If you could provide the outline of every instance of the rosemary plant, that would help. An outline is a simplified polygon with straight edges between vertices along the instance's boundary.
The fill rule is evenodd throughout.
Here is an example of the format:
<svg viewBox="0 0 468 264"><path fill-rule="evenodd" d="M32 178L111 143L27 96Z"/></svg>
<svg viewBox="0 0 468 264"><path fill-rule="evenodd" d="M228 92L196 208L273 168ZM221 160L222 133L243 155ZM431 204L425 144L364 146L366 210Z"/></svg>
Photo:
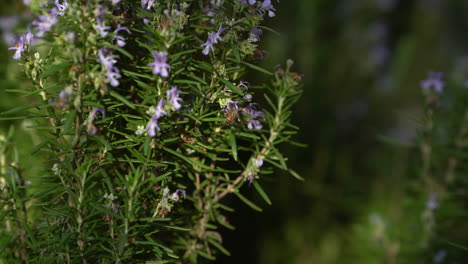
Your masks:
<svg viewBox="0 0 468 264"><path fill-rule="evenodd" d="M262 210L243 194L243 190L254 187L266 202L271 203L261 186L262 177L273 172L274 167L289 171L295 178L301 178L288 167L279 147L281 143L294 143L291 138L299 128L290 123L293 105L301 96L300 75L291 71L292 61L271 71L256 66L266 55L257 48L262 34L271 30L261 25L265 18L276 16L272 1L174 0L153 1L119 0L106 1L56 0L54 1L25 1L38 16L30 25L30 31L20 37L17 45L10 48L32 84L30 88L15 91L32 97L36 101L4 113L2 118L26 119L33 124L31 131L42 140L34 149L31 158L43 160L47 169L38 175L28 175L12 143L14 130L0 137L0 231L3 235L0 246L0 259L5 263L198 263L215 259L219 253L230 254L223 246L220 226L232 228L225 213L233 210L223 202L225 197L236 196L254 210ZM253 70L263 73L270 81L260 83L248 77Z"/></svg>

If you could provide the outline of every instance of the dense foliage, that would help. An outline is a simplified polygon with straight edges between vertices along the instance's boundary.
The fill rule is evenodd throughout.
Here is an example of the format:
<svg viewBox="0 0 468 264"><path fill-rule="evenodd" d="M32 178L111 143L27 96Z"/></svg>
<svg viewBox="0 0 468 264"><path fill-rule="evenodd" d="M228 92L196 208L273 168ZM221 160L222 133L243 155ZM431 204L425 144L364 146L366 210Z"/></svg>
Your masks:
<svg viewBox="0 0 468 264"><path fill-rule="evenodd" d="M233 228L225 214L233 210L222 201L227 195L234 195L255 210L262 210L241 193L247 188L254 188L266 202L271 201L260 185L262 178L273 172L272 168L277 167L290 172L296 178L301 178L286 165L286 159L278 148L278 144L290 142L297 129L290 121L291 108L300 97L299 75L291 71L292 61L271 71L255 66L265 55L256 47L263 32L272 31L260 25L264 19L275 15L271 1L175 1L103 1L55 0L28 3L38 16L11 49L32 85L29 89L13 89L9 91L32 97L30 102L1 114L8 119L27 120L40 141L30 154L43 161L44 169L35 175L24 175L25 170L13 142L14 130L1 138L1 196L0 257L6 263L20 262L43 263L196 263L203 259L214 260L219 252L230 254L224 247L219 227ZM247 78L253 70L268 76L269 81L265 83Z"/></svg>

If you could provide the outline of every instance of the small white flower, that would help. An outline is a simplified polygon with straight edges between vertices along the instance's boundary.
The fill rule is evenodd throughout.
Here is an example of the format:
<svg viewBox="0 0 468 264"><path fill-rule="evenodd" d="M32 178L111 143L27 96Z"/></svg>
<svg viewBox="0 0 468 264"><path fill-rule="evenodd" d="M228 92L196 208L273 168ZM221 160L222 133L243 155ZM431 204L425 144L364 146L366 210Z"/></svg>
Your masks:
<svg viewBox="0 0 468 264"><path fill-rule="evenodd" d="M140 125L136 127L138 128L137 129L135 133L137 135L144 135L146 132L145 126L141 125Z"/></svg>

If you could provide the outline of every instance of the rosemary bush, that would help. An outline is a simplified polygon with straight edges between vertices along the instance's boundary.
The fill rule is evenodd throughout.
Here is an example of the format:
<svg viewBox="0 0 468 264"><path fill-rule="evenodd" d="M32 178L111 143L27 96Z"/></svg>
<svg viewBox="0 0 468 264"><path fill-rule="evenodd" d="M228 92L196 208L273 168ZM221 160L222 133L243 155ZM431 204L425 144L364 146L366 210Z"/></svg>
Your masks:
<svg viewBox="0 0 468 264"><path fill-rule="evenodd" d="M247 188L255 188L267 204L271 202L259 183L272 172L274 167L289 171L295 178L301 178L285 164L287 160L278 148L281 143L296 143L291 140L298 128L290 123L292 107L301 95L299 75L291 71L292 61L271 71L256 66L266 55L257 48L262 34L271 30L260 25L266 18L276 16L272 1L175 0L153 1L114 0L106 1L55 0L55 2L41 1L25 1L37 15L12 51L32 85L27 89L10 90L31 97L30 102L2 114L4 119L23 119L28 121L34 136L42 140L31 153L31 158L43 161L45 169L36 175L28 175L13 143L14 129L0 137L0 233L0 259L5 263L195 263L215 259L219 253L230 254L223 246L220 227L232 228L225 213L233 211L222 200L228 196L236 196L254 210L262 210L241 193ZM258 83L247 78L250 71L263 72L269 81Z"/></svg>

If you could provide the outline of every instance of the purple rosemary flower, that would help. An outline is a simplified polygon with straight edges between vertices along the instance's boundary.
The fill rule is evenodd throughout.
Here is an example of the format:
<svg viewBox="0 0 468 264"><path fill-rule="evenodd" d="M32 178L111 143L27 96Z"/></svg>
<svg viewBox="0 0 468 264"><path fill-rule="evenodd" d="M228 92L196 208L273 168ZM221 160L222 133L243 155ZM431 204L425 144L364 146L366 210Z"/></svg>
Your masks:
<svg viewBox="0 0 468 264"><path fill-rule="evenodd" d="M214 52L213 41L213 36L209 32L207 41L203 44L202 43L201 47L205 47L202 52L204 55L208 55L210 52L210 51Z"/></svg>
<svg viewBox="0 0 468 264"><path fill-rule="evenodd" d="M248 181L248 185L249 187L252 183L254 179L253 175L254 174L250 172L247 176L246 179L247 183Z"/></svg>
<svg viewBox="0 0 468 264"><path fill-rule="evenodd" d="M117 35L118 32L123 30L130 34L131 34L130 30L128 28L124 27L123 27L119 24L116 30L113 32L117 34L113 38L117 40L117 45L120 47L126 46L125 39L123 36Z"/></svg>
<svg viewBox="0 0 468 264"><path fill-rule="evenodd" d="M57 17L55 15L51 14L46 14L48 15L42 15L38 17L38 19L33 21L32 24L38 32L36 35L38 37L43 37L45 33L49 31L58 21Z"/></svg>
<svg viewBox="0 0 468 264"><path fill-rule="evenodd" d="M183 101L183 99L179 97L179 95L180 92L175 85L171 89L166 92L168 102L170 103L175 110L177 110L181 108L181 103L180 105L179 101Z"/></svg>
<svg viewBox="0 0 468 264"><path fill-rule="evenodd" d="M182 189L177 189L172 195L172 200L177 201L178 201L180 197L179 196L181 193L185 199L186 197L186 191Z"/></svg>
<svg viewBox="0 0 468 264"><path fill-rule="evenodd" d="M158 119L153 116L148 123L145 129L150 137L155 137L156 135L156 130L159 131L160 131L160 128L157 122Z"/></svg>
<svg viewBox="0 0 468 264"><path fill-rule="evenodd" d="M119 82L118 79L121 78L121 75L118 69L116 68L114 68L114 71L107 71L106 75L108 80L111 85L111 86L115 87L119 86Z"/></svg>
<svg viewBox="0 0 468 264"><path fill-rule="evenodd" d="M99 33L102 38L105 38L108 34L109 33L108 30L110 30L110 26L103 26L104 19L100 18L97 18L97 25L96 29L98 33Z"/></svg>
<svg viewBox="0 0 468 264"><path fill-rule="evenodd" d="M250 86L249 82L241 81L240 80L238 87L242 87L247 91L249 88L249 84Z"/></svg>
<svg viewBox="0 0 468 264"><path fill-rule="evenodd" d="M18 43L13 47L10 47L9 50L15 50L15 55L14 53L13 59L18 60L21 58L21 53L25 51L25 46L27 45L29 46L33 37L33 34L28 32L25 36L21 36L19 39Z"/></svg>
<svg viewBox="0 0 468 264"><path fill-rule="evenodd" d="M106 71L106 75L107 79L111 85L111 86L116 87L119 85L119 81L116 79L121 78L121 77L119 69L114 65L116 62L115 57L112 55L105 56L103 48L101 48L98 52L99 57L99 61L100 61L102 66Z"/></svg>
<svg viewBox="0 0 468 264"><path fill-rule="evenodd" d="M156 107L154 107L155 113L153 115L154 118L158 119L165 115L167 115L167 113L164 109L164 106L166 102L165 99L161 99Z"/></svg>
<svg viewBox="0 0 468 264"><path fill-rule="evenodd" d="M141 7L148 10L154 5L155 1L156 0L141 0Z"/></svg>
<svg viewBox="0 0 468 264"><path fill-rule="evenodd" d="M59 0L55 0L55 2L49 2L49 4L54 4L56 8L51 9L51 14L62 16L64 15L64 11L67 9L68 5L67 1L65 0L63 2L63 4L60 4Z"/></svg>
<svg viewBox="0 0 468 264"><path fill-rule="evenodd" d="M276 10L271 3L271 0L264 0L264 1L261 6L261 7L263 10L268 12L269 17L274 17L275 15L275 13L274 13Z"/></svg>
<svg viewBox="0 0 468 264"><path fill-rule="evenodd" d="M445 85L446 84L442 81L443 73L439 72L434 72L430 71L428 74L428 78L425 80L421 81L420 85L425 93L429 93L432 87L432 91L437 92L435 93L440 93L442 92Z"/></svg>
<svg viewBox="0 0 468 264"><path fill-rule="evenodd" d="M262 129L263 126L262 125L260 122L261 121L255 120L257 119L250 118L247 125L248 129L254 129L258 130Z"/></svg>
<svg viewBox="0 0 468 264"><path fill-rule="evenodd" d="M218 43L218 40L221 41L223 40L221 36L220 37L221 33L225 30L222 26L220 26L217 32L210 32L209 31L207 40L203 45L202 43L201 47L205 47L203 51L201 52L205 55L207 55L211 52L209 51L214 52L214 48L213 45Z"/></svg>
<svg viewBox="0 0 468 264"><path fill-rule="evenodd" d="M149 111L152 112L152 117L148 123L145 129L150 137L155 137L156 135L156 130L159 131L161 130L157 122L162 116L167 115L167 113L164 109L165 103L166 103L165 99L161 99L158 104L159 105L152 107L154 108Z"/></svg>
<svg viewBox="0 0 468 264"><path fill-rule="evenodd" d="M249 116L256 117L265 118L265 114L261 111L257 111L256 108L257 103L250 103L242 110L244 114L251 115Z"/></svg>
<svg viewBox="0 0 468 264"><path fill-rule="evenodd" d="M168 77L168 69L170 69L171 68L169 64L167 64L167 54L168 53L164 52L153 51L152 53L154 58L154 62L148 64L148 66L152 66L153 68L152 73L156 75L160 74L159 75L164 78Z"/></svg>
<svg viewBox="0 0 468 264"><path fill-rule="evenodd" d="M242 4L247 5L247 4L251 5L255 5L257 1L255 0L247 0L249 1L245 0L238 0L238 2L240 2Z"/></svg>
<svg viewBox="0 0 468 264"><path fill-rule="evenodd" d="M104 49L102 48L98 50L99 60L104 67L109 70L112 71L116 62L115 57L111 55L107 56L104 55Z"/></svg>
<svg viewBox="0 0 468 264"><path fill-rule="evenodd" d="M250 41L255 43L260 41L260 37L263 33L263 31L261 29L257 28L253 28L250 32L250 38L249 36Z"/></svg>
<svg viewBox="0 0 468 264"><path fill-rule="evenodd" d="M215 45L217 42L218 44L218 40L222 41L223 40L220 35L221 35L221 33L225 30L221 25L216 33L214 33L213 37Z"/></svg>
<svg viewBox="0 0 468 264"><path fill-rule="evenodd" d="M432 193L429 197L429 198L426 203L426 208L431 211L433 211L439 208L439 204L438 204L436 196L433 194Z"/></svg>
<svg viewBox="0 0 468 264"><path fill-rule="evenodd" d="M217 14L213 8L212 6L206 6L203 10L203 11L207 16L211 17L210 22L211 24L215 24L215 19L214 19L217 15Z"/></svg>
<svg viewBox="0 0 468 264"><path fill-rule="evenodd" d="M264 162L263 159L257 159L256 162L256 164L255 164L257 168L261 167L262 166Z"/></svg>
<svg viewBox="0 0 468 264"><path fill-rule="evenodd" d="M92 115L93 120L98 119L99 119L99 116L96 114L99 113L101 114L101 118L105 118L106 114L106 111L103 109L96 107L92 110L91 117Z"/></svg>

